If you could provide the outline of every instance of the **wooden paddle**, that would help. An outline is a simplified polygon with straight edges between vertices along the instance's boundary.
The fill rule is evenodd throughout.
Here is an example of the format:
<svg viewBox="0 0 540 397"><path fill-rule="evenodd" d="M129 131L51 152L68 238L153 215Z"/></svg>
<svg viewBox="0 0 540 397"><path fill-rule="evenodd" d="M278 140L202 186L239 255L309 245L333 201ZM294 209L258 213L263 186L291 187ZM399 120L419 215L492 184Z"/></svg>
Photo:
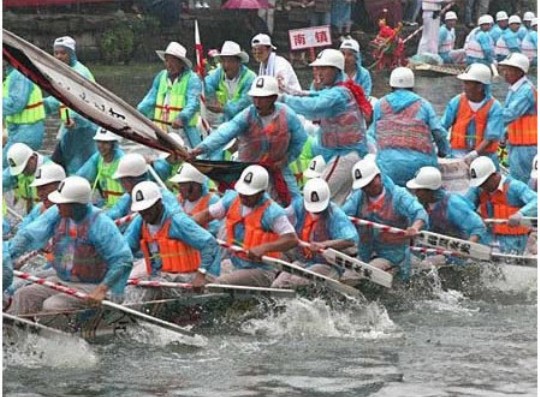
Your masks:
<svg viewBox="0 0 540 397"><path fill-rule="evenodd" d="M4 323L16 323L24 325L26 327L31 328L48 333L53 335L58 336L77 339L84 343L88 343L83 339L78 337L72 334L67 333L29 320L24 318L23 318L3 312L3 319Z"/></svg>

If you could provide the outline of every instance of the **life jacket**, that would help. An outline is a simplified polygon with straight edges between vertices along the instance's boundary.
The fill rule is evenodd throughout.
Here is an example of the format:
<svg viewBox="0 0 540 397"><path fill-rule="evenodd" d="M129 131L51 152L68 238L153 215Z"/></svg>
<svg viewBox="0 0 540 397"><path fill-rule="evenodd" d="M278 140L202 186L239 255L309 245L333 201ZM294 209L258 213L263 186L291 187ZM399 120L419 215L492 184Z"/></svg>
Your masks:
<svg viewBox="0 0 540 397"><path fill-rule="evenodd" d="M289 164L289 168L293 173L295 177L298 186L301 190L308 179L303 176L304 171L308 168L313 156L312 143L312 139L308 138L305 143L303 147L302 151L296 160Z"/></svg>
<svg viewBox="0 0 540 397"><path fill-rule="evenodd" d="M467 238L449 219L448 214L448 210L450 195L447 193L445 193L443 198L435 203L430 209L430 207L426 208L427 214L428 212L431 227L430 231L437 233L446 235L458 238Z"/></svg>
<svg viewBox="0 0 540 397"><path fill-rule="evenodd" d="M286 107L281 107L273 114L271 122L264 127L257 118L248 113L247 120L248 127L246 133L240 136L238 140L238 144L239 161L246 162L275 162L283 160L287 155L290 139L289 127L287 119Z"/></svg>
<svg viewBox="0 0 540 397"><path fill-rule="evenodd" d="M334 117L324 118L320 121L321 135L321 140L322 146L331 149L339 149L354 146L366 139L364 118L352 93L349 89L343 87L343 91L347 93L348 99L345 111Z"/></svg>
<svg viewBox="0 0 540 397"><path fill-rule="evenodd" d="M110 208L117 202L124 193L123 185L117 179L113 179L113 176L117 169L120 159L118 158L109 163L105 163L102 156L100 156L98 161L97 170L97 175L93 185L93 192L99 184L100 191L105 200L105 207Z"/></svg>
<svg viewBox="0 0 540 397"><path fill-rule="evenodd" d="M238 101L241 97L241 93L245 86L251 74L249 69L241 67L239 80L234 92L229 93L227 85L225 82L225 73L223 69L219 70L221 74L218 86L216 92L216 98L220 105L224 106L230 101Z"/></svg>
<svg viewBox="0 0 540 397"><path fill-rule="evenodd" d="M16 114L5 116L6 123L11 124L32 124L45 119L45 109L43 104L42 91L36 84L32 83L32 89L26 105L22 111ZM13 72L8 75L3 84L3 97L5 101L9 96L9 86L13 78Z"/></svg>
<svg viewBox="0 0 540 397"><path fill-rule="evenodd" d="M445 36L445 39L441 42L439 42L439 47L438 52L443 54L448 53L453 50L455 43L456 38L455 35L455 30L453 29L448 30L448 28L441 26L441 30L444 29L448 32Z"/></svg>
<svg viewBox="0 0 540 397"><path fill-rule="evenodd" d="M169 127L184 107L187 101L188 85L191 78L197 78L192 76L192 72L188 70L182 74L181 79L176 79L174 83L169 79L166 71L162 72L160 77L158 86L154 116L153 120L160 129L167 131ZM188 127L196 127L199 117L199 113L196 113L189 121Z"/></svg>
<svg viewBox="0 0 540 397"><path fill-rule="evenodd" d="M26 175L22 173L16 176L17 182L17 186L14 193L16 200L23 200L25 204L26 213L29 213L32 209L35 203L39 203L39 198L37 194L37 188L30 186L33 182L35 178L35 175Z"/></svg>
<svg viewBox="0 0 540 397"><path fill-rule="evenodd" d="M513 51L509 48L506 40L508 36L513 34L516 35L516 39L518 37L516 33L511 32L509 28L508 27L498 39L495 45L495 54L499 59L501 58L505 58ZM519 43L520 42L522 41L518 39Z"/></svg>
<svg viewBox="0 0 540 397"><path fill-rule="evenodd" d="M479 200L480 206L479 206L481 215L484 219L488 218L507 219L520 210L520 208L511 206L508 202L507 196L510 184L510 180L506 180L503 185L503 191L498 190L491 195L484 190L481 192ZM493 233L497 235L524 235L528 234L530 230L528 227L520 226L515 227L504 224L493 224L492 229Z"/></svg>
<svg viewBox="0 0 540 397"><path fill-rule="evenodd" d="M326 241L330 239L329 234L327 228L327 213L322 214L318 219L315 219L309 212L305 211L303 226L300 235L301 240L307 242L319 242ZM314 254L310 249L303 247L301 250L303 256L308 259L314 259Z"/></svg>
<svg viewBox="0 0 540 397"><path fill-rule="evenodd" d="M452 148L460 150L467 149L474 150L468 145L467 138L469 137L468 133L468 129L471 122L474 123L476 135L475 136L475 145L474 149L478 148L478 147L483 140L488 120L488 115L495 100L492 98L485 103L475 113L470 106L465 94L461 94L454 124L452 126L452 130L450 142ZM492 142L486 149L486 153L496 153L500 142Z"/></svg>
<svg viewBox="0 0 540 397"><path fill-rule="evenodd" d="M376 121L377 137L377 144L380 150L389 149L411 150L427 154L434 154L434 150L430 128L424 121L415 118L421 106L421 100L419 99L409 106L396 114L386 98L382 98L380 102L381 118Z"/></svg>
<svg viewBox="0 0 540 397"><path fill-rule="evenodd" d="M528 57L529 61L534 61L537 57L537 47L536 42L533 41L532 34L535 31L529 33L529 35L522 41L521 45L521 49L522 53Z"/></svg>
<svg viewBox="0 0 540 397"><path fill-rule="evenodd" d="M161 261L160 271L167 273L189 273L197 271L201 262L200 254L198 250L183 242L169 237L169 231L171 224L171 219L167 219L160 230L153 236L152 236L146 223L142 224L140 246L143 253L148 274L153 274L156 268L151 265L156 259Z"/></svg>
<svg viewBox="0 0 540 397"><path fill-rule="evenodd" d="M486 55L479 42L476 36L480 33L483 33L479 30L476 34L472 34L469 41L466 43L465 48L466 56L477 59L482 60L486 59ZM493 39L488 34L488 36L491 41L491 45L494 46Z"/></svg>
<svg viewBox="0 0 540 397"><path fill-rule="evenodd" d="M192 217L208 209L210 201L212 195L209 193L200 198L195 206L188 212L184 205L186 201L180 193L178 196L178 200L182 207L185 213L191 217ZM200 226L206 229L209 223L206 223Z"/></svg>
<svg viewBox="0 0 540 397"><path fill-rule="evenodd" d="M538 141L538 124L536 107L537 109L537 90L531 85L534 97L534 106L535 114L526 114L521 116L509 124L507 128L508 134L508 142L514 146L528 146L532 145L536 146Z"/></svg>
<svg viewBox="0 0 540 397"><path fill-rule="evenodd" d="M52 265L60 279L66 281L97 284L103 281L108 269L108 265L98 253L94 244L90 241L89 232L91 226L99 214L97 211L96 213L86 217L80 224L76 224L66 218L61 219L52 239L52 243L54 254Z"/></svg>
<svg viewBox="0 0 540 397"><path fill-rule="evenodd" d="M228 211L226 217L225 227L226 233L227 243L230 244L240 243L246 250L267 243L273 242L279 239L279 235L271 231L265 231L262 226L262 220L265 210L272 204L269 198L263 203L252 210L252 212L245 216L242 216L242 205L239 197L236 197ZM243 241L238 241L236 237L237 227L244 226ZM270 252L265 255L276 258L280 256L280 252Z"/></svg>
<svg viewBox="0 0 540 397"><path fill-rule="evenodd" d="M50 239L46 246L41 250L45 258L47 263L51 264L54 260L53 239ZM40 215L44 213L47 209L43 203L41 203L41 205L39 209Z"/></svg>

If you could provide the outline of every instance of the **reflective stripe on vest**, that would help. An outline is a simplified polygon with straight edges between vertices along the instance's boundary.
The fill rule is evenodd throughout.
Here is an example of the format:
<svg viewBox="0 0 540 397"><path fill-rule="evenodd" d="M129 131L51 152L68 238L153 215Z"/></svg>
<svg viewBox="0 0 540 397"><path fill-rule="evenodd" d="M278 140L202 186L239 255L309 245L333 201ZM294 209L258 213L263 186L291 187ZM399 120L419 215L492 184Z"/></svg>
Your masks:
<svg viewBox="0 0 540 397"><path fill-rule="evenodd" d="M527 56L530 61L534 60L537 56L537 50L536 45L532 41L527 38L522 41L521 48L523 54Z"/></svg>
<svg viewBox="0 0 540 397"><path fill-rule="evenodd" d="M320 123L321 133L321 142L324 147L332 149L337 149L356 145L365 139L365 127L364 118L353 95L349 89L341 87L347 93L348 99L346 110L337 116L322 119Z"/></svg>
<svg viewBox="0 0 540 397"><path fill-rule="evenodd" d="M227 213L225 223L227 244L240 244L247 250L260 245L273 242L279 239L279 235L271 231L267 232L262 229L262 218L266 209L272 204L269 199L262 204L253 209L254 210L243 218L241 211L241 202L239 197L236 197ZM244 229L243 241L235 241L235 230L243 223ZM280 252L271 252L265 255L276 258L280 256Z"/></svg>
<svg viewBox="0 0 540 397"><path fill-rule="evenodd" d="M215 95L217 100L221 106L225 106L228 101L235 101L240 99L241 92L245 85L250 73L249 74L250 69L244 68L242 72L235 90L230 96L227 85L225 82L225 73L223 69L220 70L221 75L217 90Z"/></svg>
<svg viewBox="0 0 540 397"><path fill-rule="evenodd" d="M124 193L124 189L119 179L113 179L113 176L117 169L120 159L120 157L109 163L104 163L103 157L100 156L98 161L97 170L97 175L93 185L93 192L99 184L100 191L105 200L105 207L108 208L112 207L120 198Z"/></svg>
<svg viewBox="0 0 540 397"><path fill-rule="evenodd" d="M503 34L497 41L495 47L495 55L505 57L510 54L510 51L506 43L506 41Z"/></svg>
<svg viewBox="0 0 540 397"><path fill-rule="evenodd" d="M394 112L386 98L382 98L380 102L381 118L376 122L377 136L377 144L380 149L400 149L417 151L426 154L434 154L434 149L431 137L431 132L429 126L423 121L415 118L421 106L421 99L416 101L408 107L397 113Z"/></svg>
<svg viewBox="0 0 540 397"><path fill-rule="evenodd" d="M22 111L16 114L5 116L6 123L17 124L32 124L45 119L45 109L43 104L42 91L36 84L32 83L32 89L27 104ZM13 77L13 73L10 73L7 77L3 84L3 96L4 100L9 97L9 86Z"/></svg>
<svg viewBox="0 0 540 397"><path fill-rule="evenodd" d="M536 146L538 141L538 123L536 110L537 104L537 90L533 87L532 87L534 98L534 104L535 114L531 114L523 115L509 124L507 128L508 132L508 141L511 145L518 146L527 146L532 145Z"/></svg>
<svg viewBox="0 0 540 397"><path fill-rule="evenodd" d="M445 29L449 32L448 33L445 38L445 39L439 46L439 53L447 53L453 50L455 42L455 32L453 35L451 30Z"/></svg>
<svg viewBox="0 0 540 397"><path fill-rule="evenodd" d="M485 55L483 50L480 44L477 40L475 35L473 35L469 41L465 46L465 51L467 56L474 58L481 59L485 59Z"/></svg>
<svg viewBox="0 0 540 397"><path fill-rule="evenodd" d="M485 103L476 111L472 110L465 94L461 94L455 121L452 127L450 143L452 148L461 150L466 149L472 150L477 149L484 138L484 133L487 125L489 112L495 100L492 98ZM475 144L474 148L469 147L467 140L470 136L468 134L468 130L471 123L474 125L476 134L475 137ZM498 141L490 144L485 150L488 153L495 153L499 145Z"/></svg>
<svg viewBox="0 0 540 397"><path fill-rule="evenodd" d="M479 198L481 215L484 219L488 218L507 219L512 215L519 211L520 208L509 205L508 202L507 196L510 184L508 180L504 182L503 191L498 190L494 193L490 195L486 191L482 191ZM513 227L506 224L496 224L491 227L494 234L503 235L523 235L528 234L530 228L521 226Z"/></svg>
<svg viewBox="0 0 540 397"><path fill-rule="evenodd" d="M153 274L153 269L152 262L156 260L161 261L159 271L167 273L189 273L197 271L201 262L200 254L198 250L183 242L169 237L169 231L172 219L168 219L153 238L146 223L142 224L140 245L143 253L148 274ZM157 245L157 253L154 249Z"/></svg>
<svg viewBox="0 0 540 397"><path fill-rule="evenodd" d="M16 199L22 199L25 203L26 212L29 213L33 207L35 203L39 202L39 198L37 194L37 189L29 185L35 180L34 174L29 176L22 173L17 176L17 186L14 193Z"/></svg>

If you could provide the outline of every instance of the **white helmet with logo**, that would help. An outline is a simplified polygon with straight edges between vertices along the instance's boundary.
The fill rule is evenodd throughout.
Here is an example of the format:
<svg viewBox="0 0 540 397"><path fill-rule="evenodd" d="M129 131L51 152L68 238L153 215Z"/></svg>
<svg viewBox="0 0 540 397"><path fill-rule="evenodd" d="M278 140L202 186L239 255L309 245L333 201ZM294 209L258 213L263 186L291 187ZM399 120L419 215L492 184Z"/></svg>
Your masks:
<svg viewBox="0 0 540 397"><path fill-rule="evenodd" d="M315 157L310 161L310 162L307 169L303 172L303 176L310 179L316 178L320 177L324 170L326 166L326 162L323 157L324 156L319 155Z"/></svg>
<svg viewBox="0 0 540 397"><path fill-rule="evenodd" d="M391 74L389 83L391 88L414 88L415 82L415 77L413 72L410 68L404 67L398 67L393 70Z"/></svg>
<svg viewBox="0 0 540 397"><path fill-rule="evenodd" d="M356 163L353 167L352 171L353 183L353 189L360 189L368 185L376 176L380 174L380 170L373 159L362 159Z"/></svg>
<svg viewBox="0 0 540 397"><path fill-rule="evenodd" d="M329 187L326 181L320 178L315 178L308 181L305 185L303 190L304 200L304 206L307 211L313 213L319 213L327 209L329 205L331 196Z"/></svg>
<svg viewBox="0 0 540 397"><path fill-rule="evenodd" d="M197 168L192 165L188 163L184 163L179 169L176 175L175 175L169 179L170 182L177 183L194 182L200 184L204 184L206 180L206 176L200 172Z"/></svg>
<svg viewBox="0 0 540 397"><path fill-rule="evenodd" d="M27 164L34 152L30 147L23 143L15 143L8 149L7 154L7 159L10 172L11 176L16 176L22 173L26 167Z"/></svg>
<svg viewBox="0 0 540 397"><path fill-rule="evenodd" d="M491 70L487 65L479 63L473 63L466 69L464 73L458 75L457 78L463 81L471 81L480 83L488 85L492 83L492 74Z"/></svg>
<svg viewBox="0 0 540 397"><path fill-rule="evenodd" d="M318 54L314 62L309 65L313 67L318 66L329 66L334 67L342 71L344 70L345 64L345 59L343 54L339 50L333 49L325 49Z"/></svg>
<svg viewBox="0 0 540 397"><path fill-rule="evenodd" d="M269 175L266 169L259 165L251 165L244 169L241 175L239 180L235 183L235 190L239 193L246 196L251 196L263 191L264 191L268 188L269 180Z"/></svg>
<svg viewBox="0 0 540 397"><path fill-rule="evenodd" d="M44 186L55 182L59 182L63 181L66 177L63 167L53 162L49 162L42 165L37 171L35 175L34 181L29 185L33 187Z"/></svg>
<svg viewBox="0 0 540 397"><path fill-rule="evenodd" d="M117 169L113 176L113 179L118 179L128 177L137 177L141 176L147 172L148 168L146 161L142 155L137 153L129 153L122 157L119 162Z"/></svg>
<svg viewBox="0 0 540 397"><path fill-rule="evenodd" d="M276 78L272 76L257 76L254 80L248 93L249 96L256 97L265 97L277 95L279 94L279 89L278 82Z"/></svg>
<svg viewBox="0 0 540 397"><path fill-rule="evenodd" d="M70 176L63 180L58 187L58 189L48 195L48 199L55 204L69 204L73 203L86 204L90 203L92 189L88 180L79 176Z"/></svg>
<svg viewBox="0 0 540 397"><path fill-rule="evenodd" d="M415 177L407 182L406 187L409 189L418 189L437 190L441 188L442 184L442 178L441 173L436 167L427 166L419 169Z"/></svg>
<svg viewBox="0 0 540 397"><path fill-rule="evenodd" d="M474 187L478 187L482 185L492 174L496 173L496 168L493 162L489 157L485 156L480 156L473 161L470 166L470 185Z"/></svg>
<svg viewBox="0 0 540 397"><path fill-rule="evenodd" d="M162 199L162 195L161 190L157 184L151 181L144 181L137 184L133 189L132 194L131 192L132 198L131 210L136 212L145 210L153 206L158 200Z"/></svg>
<svg viewBox="0 0 540 397"><path fill-rule="evenodd" d="M94 137L92 138L96 141L115 142L119 142L121 139L121 137L99 126Z"/></svg>

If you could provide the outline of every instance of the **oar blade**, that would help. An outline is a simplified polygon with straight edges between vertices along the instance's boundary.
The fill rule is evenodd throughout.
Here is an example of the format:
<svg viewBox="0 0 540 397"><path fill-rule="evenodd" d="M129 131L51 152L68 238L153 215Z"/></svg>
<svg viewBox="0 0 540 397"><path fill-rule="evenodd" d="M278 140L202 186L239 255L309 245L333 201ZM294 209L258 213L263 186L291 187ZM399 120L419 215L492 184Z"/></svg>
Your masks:
<svg viewBox="0 0 540 397"><path fill-rule="evenodd" d="M296 298L296 292L291 289L268 288L256 287L252 287L236 285L214 284L209 284L205 285L206 292L219 293L228 293L234 295L244 295L261 296L277 298Z"/></svg>
<svg viewBox="0 0 540 397"><path fill-rule="evenodd" d="M538 256L526 256L507 254L497 253L493 253L491 258L493 262L509 264L518 266L531 267L537 267L538 263Z"/></svg>
<svg viewBox="0 0 540 397"><path fill-rule="evenodd" d="M448 236L430 232L423 231L414 239L419 243L429 246L454 251L464 256L474 258L480 260L490 260L492 251L490 247L480 244Z"/></svg>

